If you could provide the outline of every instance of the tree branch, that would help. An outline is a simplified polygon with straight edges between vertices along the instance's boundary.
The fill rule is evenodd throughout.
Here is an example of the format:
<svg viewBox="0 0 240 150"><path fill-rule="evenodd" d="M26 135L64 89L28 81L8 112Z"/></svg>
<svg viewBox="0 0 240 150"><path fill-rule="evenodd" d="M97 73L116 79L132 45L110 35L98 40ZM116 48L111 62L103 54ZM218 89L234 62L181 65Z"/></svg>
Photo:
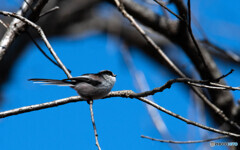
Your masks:
<svg viewBox="0 0 240 150"><path fill-rule="evenodd" d="M189 141L176 141L168 140L164 140L153 138L152 138L148 136L141 135L142 138L145 138L150 140L157 141L164 143L168 143L179 144L188 144L199 143L208 142L221 139L226 138L230 137L228 136L221 136L214 138L207 139L203 140Z"/></svg>
<svg viewBox="0 0 240 150"><path fill-rule="evenodd" d="M94 118L93 107L93 100L89 100L91 101L87 101L89 102L89 106L91 117L93 127L94 131L95 138L96 144L96 145L98 148L98 150L101 150L100 144L99 144L97 131L95 122Z"/></svg>
<svg viewBox="0 0 240 150"><path fill-rule="evenodd" d="M141 97L136 97L133 95L137 94L130 90L122 90L124 91L120 91L110 92L105 98L115 97L134 98L135 98L141 101L154 107L159 110L176 118L194 126L196 126L206 130L221 134L239 138L240 136L239 134L237 134L230 132L220 130L210 127L203 125L193 121L187 119L162 107L155 103L145 98ZM14 109L12 110L5 111L0 113L0 118L4 118L10 116L16 115L28 112L57 106L69 103L81 101L89 101L78 96L72 96L74 97L70 97L62 99L44 103L40 104L32 105Z"/></svg>

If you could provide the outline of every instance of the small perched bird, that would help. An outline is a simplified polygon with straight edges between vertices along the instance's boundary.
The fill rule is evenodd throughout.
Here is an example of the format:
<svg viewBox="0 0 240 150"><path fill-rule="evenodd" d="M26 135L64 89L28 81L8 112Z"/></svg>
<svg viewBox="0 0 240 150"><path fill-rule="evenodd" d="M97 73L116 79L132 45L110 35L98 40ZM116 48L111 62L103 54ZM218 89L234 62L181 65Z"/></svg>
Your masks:
<svg viewBox="0 0 240 150"><path fill-rule="evenodd" d="M69 86L77 91L78 94L83 98L89 100L99 99L104 97L110 92L114 85L116 81L116 75L112 73L112 72L108 70L103 70L105 71L100 71L99 73L93 74L84 74L80 76L66 79L61 80L49 79L28 79L31 81L37 82L44 83L48 85L52 85Z"/></svg>

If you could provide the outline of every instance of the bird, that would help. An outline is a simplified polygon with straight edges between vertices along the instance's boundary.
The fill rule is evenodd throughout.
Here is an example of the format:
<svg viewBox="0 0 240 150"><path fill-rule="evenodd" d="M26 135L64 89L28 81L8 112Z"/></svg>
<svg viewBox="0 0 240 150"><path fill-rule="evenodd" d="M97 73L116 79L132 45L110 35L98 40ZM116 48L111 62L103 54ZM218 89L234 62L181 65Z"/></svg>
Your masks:
<svg viewBox="0 0 240 150"><path fill-rule="evenodd" d="M60 80L54 79L43 79L37 78L29 79L27 80L32 81L38 83L43 83L47 85L51 85L68 86L76 90L79 95L83 98L87 100L87 102L97 99L100 99L106 96L110 92L114 85L116 81L116 75L111 72L112 71L106 70L104 70L97 73L92 73L84 74L80 76L64 79Z"/></svg>

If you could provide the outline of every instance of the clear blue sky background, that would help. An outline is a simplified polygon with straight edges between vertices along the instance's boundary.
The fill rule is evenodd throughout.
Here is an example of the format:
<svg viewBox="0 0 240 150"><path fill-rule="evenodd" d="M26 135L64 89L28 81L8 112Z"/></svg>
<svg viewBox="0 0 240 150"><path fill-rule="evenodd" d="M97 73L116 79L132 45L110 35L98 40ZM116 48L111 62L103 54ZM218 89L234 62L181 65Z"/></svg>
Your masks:
<svg viewBox="0 0 240 150"><path fill-rule="evenodd" d="M5 118L0 120L0 146L1 150L43 150L48 149L55 150L64 150L68 149L75 150L87 150L96 149L94 136L90 116L89 107L86 102L77 102L56 107L18 115ZM110 98L104 100L94 101L94 107L95 119L98 131L100 144L103 150L123 150L149 149L153 150L162 149L169 149L169 145L139 138L141 134L161 139L146 110L145 104L137 100L118 98ZM106 69L111 70L118 75L116 84L112 90L125 90L130 89L136 91L132 78L127 69L120 52L121 42L109 36L101 34L81 37L65 37L49 38L50 42L65 65L72 70L72 75L76 76L86 73L93 73ZM18 61L13 71L14 74L4 88L4 101L0 109L2 111L29 105L42 103L67 97L77 95L75 91L67 87L49 86L45 86L27 81L30 78L48 78L59 79L66 78L65 74L59 69L50 63L38 50L33 44L30 44L25 52ZM227 3L223 0L201 0L192 2L192 10L195 16L199 21L211 41L225 48L237 51L240 47L240 13L238 10L240 5L240 1L234 1ZM189 96L189 91L179 84L175 84L171 89L163 93L157 94L154 98L158 104L182 116L199 121L189 114L189 106L192 106L191 96ZM169 79L173 77L139 51L132 51L132 56L137 69L144 72L151 89L162 85ZM175 140L196 140L200 139L199 130L203 130L193 127L189 128L189 125L172 117L160 112L170 132ZM240 82L239 77L239 70L236 66L220 63L222 73L226 73L232 68L236 70L230 77L227 77L228 83L234 86L239 86ZM22 3L18 0L1 0L0 10L5 10L18 9ZM184 145L180 148L187 149L185 148L197 149L200 144L194 145ZM234 92L235 99L239 99L239 92ZM42 41L38 41L43 48L44 45ZM195 35L200 35L196 31Z"/></svg>

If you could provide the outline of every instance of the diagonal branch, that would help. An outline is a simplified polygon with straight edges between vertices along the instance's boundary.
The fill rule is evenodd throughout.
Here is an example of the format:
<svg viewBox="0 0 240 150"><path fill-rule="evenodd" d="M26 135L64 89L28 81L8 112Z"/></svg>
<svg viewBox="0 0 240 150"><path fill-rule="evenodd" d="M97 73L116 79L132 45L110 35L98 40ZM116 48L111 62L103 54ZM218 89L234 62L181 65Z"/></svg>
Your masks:
<svg viewBox="0 0 240 150"><path fill-rule="evenodd" d="M90 112L91 114L91 118L94 131L95 138L96 144L96 145L98 148L98 150L102 150L101 149L98 139L98 135L95 122L94 118L93 107L93 102L91 99L89 102L88 100Z"/></svg>

